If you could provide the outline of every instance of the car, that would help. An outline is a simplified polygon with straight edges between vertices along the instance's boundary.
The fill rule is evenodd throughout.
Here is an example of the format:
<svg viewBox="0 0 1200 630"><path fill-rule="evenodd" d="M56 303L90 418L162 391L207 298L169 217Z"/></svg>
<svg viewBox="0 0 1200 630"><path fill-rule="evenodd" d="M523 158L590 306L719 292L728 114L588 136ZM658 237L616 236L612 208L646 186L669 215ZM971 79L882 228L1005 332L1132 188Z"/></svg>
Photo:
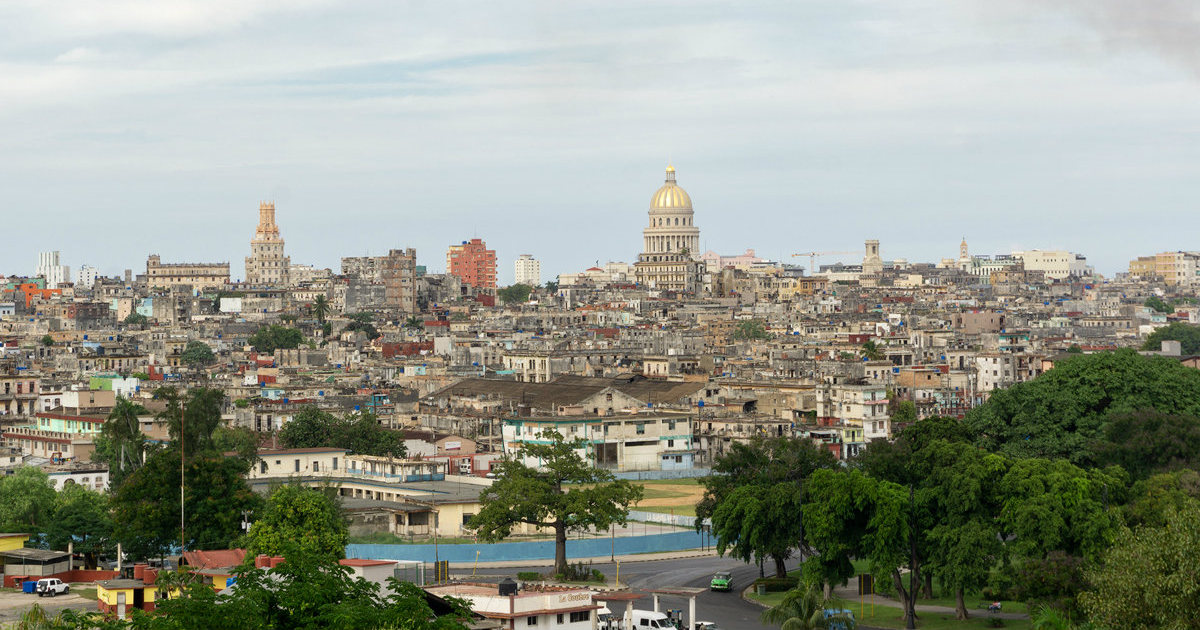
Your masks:
<svg viewBox="0 0 1200 630"><path fill-rule="evenodd" d="M714 575L710 583L710 590L715 591L730 591L732 587L732 575L728 572L717 572Z"/></svg>
<svg viewBox="0 0 1200 630"><path fill-rule="evenodd" d="M856 623L853 611L849 609L824 609L823 612L827 628L831 630L849 630L855 627Z"/></svg>
<svg viewBox="0 0 1200 630"><path fill-rule="evenodd" d="M35 590L39 597L49 596L53 597L59 594L65 594L69 593L69 585L56 578L43 578L38 580Z"/></svg>
<svg viewBox="0 0 1200 630"><path fill-rule="evenodd" d="M714 622L704 621L699 621L694 624L693 630L721 630Z"/></svg>

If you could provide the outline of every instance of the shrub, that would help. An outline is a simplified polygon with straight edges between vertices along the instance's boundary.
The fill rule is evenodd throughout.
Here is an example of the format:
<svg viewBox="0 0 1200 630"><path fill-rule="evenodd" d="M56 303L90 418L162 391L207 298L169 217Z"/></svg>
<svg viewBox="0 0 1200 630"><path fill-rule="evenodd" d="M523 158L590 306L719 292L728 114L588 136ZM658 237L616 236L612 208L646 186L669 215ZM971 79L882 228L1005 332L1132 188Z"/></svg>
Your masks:
<svg viewBox="0 0 1200 630"><path fill-rule="evenodd" d="M530 571L524 571L522 572L518 572L517 575L518 580L527 582L540 580L542 576L538 572Z"/></svg>
<svg viewBox="0 0 1200 630"><path fill-rule="evenodd" d="M771 577L769 578L759 578L755 580L754 585L764 584L766 587L767 592L785 592L797 587L799 581L799 577L787 577L785 578Z"/></svg>

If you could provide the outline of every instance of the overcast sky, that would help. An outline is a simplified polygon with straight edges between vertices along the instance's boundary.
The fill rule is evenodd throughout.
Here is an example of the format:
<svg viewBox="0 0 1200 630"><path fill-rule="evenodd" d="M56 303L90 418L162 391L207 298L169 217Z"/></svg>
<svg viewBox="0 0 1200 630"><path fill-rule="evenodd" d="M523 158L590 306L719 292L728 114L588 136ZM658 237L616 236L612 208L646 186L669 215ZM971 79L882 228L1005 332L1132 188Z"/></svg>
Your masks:
<svg viewBox="0 0 1200 630"><path fill-rule="evenodd" d="M338 269L340 256L385 253L388 248L416 247L419 264L441 271L447 245L478 236L499 252L501 282L511 282L513 258L528 252L542 261L544 279L610 260L632 261L640 250L648 203L670 160L694 204L704 249L731 255L752 248L775 260L807 250L861 250L863 239L879 238L884 258L927 262L954 255L964 235L974 254L1060 248L1083 252L1105 275L1125 269L1131 257L1165 250L1200 249L1200 150L1200 3L1168 0L791 0L779 2L361 2L306 0L104 0L8 0L0 5L0 195L5 236L0 273L33 273L37 251L58 249L74 270L84 262L109 273L144 269L147 254L160 253L167 262L229 261L240 279L261 200L273 198L291 261Z"/></svg>

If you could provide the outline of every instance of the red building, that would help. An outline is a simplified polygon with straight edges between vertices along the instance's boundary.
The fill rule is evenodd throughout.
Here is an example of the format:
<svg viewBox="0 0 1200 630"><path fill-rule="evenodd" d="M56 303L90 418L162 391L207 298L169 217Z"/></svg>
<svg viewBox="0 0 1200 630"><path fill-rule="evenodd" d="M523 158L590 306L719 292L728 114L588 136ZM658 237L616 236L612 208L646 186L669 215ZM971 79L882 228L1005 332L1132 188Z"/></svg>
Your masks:
<svg viewBox="0 0 1200 630"><path fill-rule="evenodd" d="M496 288L497 261L495 251L487 248L486 244L481 239L475 238L450 247L447 253L447 273L457 276L464 283L476 288Z"/></svg>

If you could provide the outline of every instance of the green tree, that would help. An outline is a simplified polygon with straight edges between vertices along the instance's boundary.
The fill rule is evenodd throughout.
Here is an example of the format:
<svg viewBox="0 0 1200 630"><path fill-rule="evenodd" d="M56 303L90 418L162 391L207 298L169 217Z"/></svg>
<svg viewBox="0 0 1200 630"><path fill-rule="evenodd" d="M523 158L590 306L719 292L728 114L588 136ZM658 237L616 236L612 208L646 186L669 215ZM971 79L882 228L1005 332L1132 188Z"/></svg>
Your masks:
<svg viewBox="0 0 1200 630"><path fill-rule="evenodd" d="M1195 470L1181 470L1173 472L1155 475L1135 483L1130 492L1131 500L1122 507L1126 523L1132 527L1144 525L1155 527L1166 526L1167 515L1173 511L1178 511L1194 505L1200 506L1200 474Z"/></svg>
<svg viewBox="0 0 1200 630"><path fill-rule="evenodd" d="M350 412L339 418L331 413L310 405L300 409L278 433L279 441L287 448L314 448L321 447L344 448L356 454L381 456L406 457L402 433L388 429L380 425L376 416L366 412Z"/></svg>
<svg viewBox="0 0 1200 630"><path fill-rule="evenodd" d="M610 472L590 466L577 452L588 447L583 439L566 440L558 431L546 430L539 435L539 443L523 442L515 457L506 457L495 466L498 479L480 494L480 512L471 519L468 526L478 531L480 538L491 542L509 536L514 526L522 523L553 530L555 537L555 573L565 573L567 569L566 542L568 533L594 528L602 530L614 524L625 525L630 506L642 499L642 488L624 480L616 480ZM537 468L526 466L525 458L540 462Z"/></svg>
<svg viewBox="0 0 1200 630"><path fill-rule="evenodd" d="M41 340L42 345L48 347L55 345L55 341L52 335L46 334Z"/></svg>
<svg viewBox="0 0 1200 630"><path fill-rule="evenodd" d="M296 349L304 340L303 336L299 330L274 324L261 328L249 338L247 343L252 346L260 353L270 355L277 349Z"/></svg>
<svg viewBox="0 0 1200 630"><path fill-rule="evenodd" d="M786 559L793 548L801 546L803 533L801 521L797 517L803 507L801 486L795 483L778 483L770 486L748 485L738 487L720 502L712 517L712 532L717 538L717 552L723 556L728 551L731 556L748 562L764 558ZM788 577L782 562L777 562L776 577Z"/></svg>
<svg viewBox="0 0 1200 630"><path fill-rule="evenodd" d="M330 305L325 295L319 294L314 299L312 306L312 311L318 322L324 324L327 316L330 309Z"/></svg>
<svg viewBox="0 0 1200 630"><path fill-rule="evenodd" d="M917 421L917 414L915 404L912 400L900 400L895 402L894 409L891 414L891 426L901 428L906 427Z"/></svg>
<svg viewBox="0 0 1200 630"><path fill-rule="evenodd" d="M248 538L248 551L253 554L281 555L293 546L299 553L337 559L344 557L348 536L348 526L335 496L336 488L318 489L308 488L295 484L287 484L274 489L267 501L264 512L251 526Z"/></svg>
<svg viewBox="0 0 1200 630"><path fill-rule="evenodd" d="M68 484L57 494L53 518L46 529L46 542L51 549L67 549L69 543L73 543L75 552L84 554L85 569L96 569L98 555L110 553L115 550L115 543L112 538L114 526L106 497L97 492L75 484Z"/></svg>
<svg viewBox="0 0 1200 630"><path fill-rule="evenodd" d="M164 409L156 417L167 424L168 434L173 444L182 442L185 454L213 451L212 438L214 433L221 424L221 413L225 397L221 390L213 388L192 388L182 395L172 386L158 387L154 394L155 398L165 403Z"/></svg>
<svg viewBox="0 0 1200 630"><path fill-rule="evenodd" d="M559 283L557 279L556 280L550 281L545 282L543 286L547 293L554 295L558 293Z"/></svg>
<svg viewBox="0 0 1200 630"><path fill-rule="evenodd" d="M853 616L839 613L826 617L825 609L842 610L846 608L844 602L838 598L824 595L819 584L815 582L807 582L800 585L786 593L780 603L762 612L760 617L763 624L781 625L781 630L813 630L825 628L834 628L853 630L856 626Z"/></svg>
<svg viewBox="0 0 1200 630"><path fill-rule="evenodd" d="M120 486L126 476L137 470L142 464L147 453L151 449L146 435L140 431L140 417L150 415L149 411L143 406L123 397L117 397L113 408L108 415L100 435L95 438L95 450L92 458L109 465L109 486L113 488Z"/></svg>
<svg viewBox="0 0 1200 630"><path fill-rule="evenodd" d="M419 328L423 328L424 324L423 320L419 316L415 315L410 315L405 321L403 325L406 328L415 329Z"/></svg>
<svg viewBox="0 0 1200 630"><path fill-rule="evenodd" d="M771 337L770 333L766 329L765 324L760 320L753 319L740 321L735 328L733 335L733 340L765 340Z"/></svg>
<svg viewBox="0 0 1200 630"><path fill-rule="evenodd" d="M350 575L350 569L323 555L302 553L294 549L284 553L285 561L272 569L248 568L239 572L236 584L219 602L212 586L196 583L185 589L181 597L157 601L156 614L141 617L137 622L146 630L190 630L194 628L208 628L214 630L278 630L327 628L333 630L392 628L403 630L466 630L472 615L468 602L452 597L443 599L447 609L433 610L424 591L415 585L392 578L388 581L389 595L382 597L376 584Z"/></svg>
<svg viewBox="0 0 1200 630"><path fill-rule="evenodd" d="M1156 473L1188 468L1193 469L1200 468L1200 419L1194 416L1165 414L1150 410L1118 415L1111 418L1103 428L1103 437L1091 445L1094 462L1100 466L1117 465L1129 472L1134 479L1144 479Z"/></svg>
<svg viewBox="0 0 1200 630"><path fill-rule="evenodd" d="M919 485L918 498L922 513L928 517L921 533L923 555L928 567L928 575L935 576L956 595L956 619L963 620L968 616L964 593L982 588L989 580L991 569L1002 555L1000 533L995 517L998 511L995 484L1007 471L1008 463L1002 456L983 453L970 444L936 440L914 454L918 461L914 467L929 472Z"/></svg>
<svg viewBox="0 0 1200 630"><path fill-rule="evenodd" d="M1158 328L1148 335L1141 350L1152 351L1159 351L1164 340L1180 341L1182 355L1194 355L1200 353L1200 327L1182 322L1173 322L1167 326Z"/></svg>
<svg viewBox="0 0 1200 630"><path fill-rule="evenodd" d="M1174 308L1170 305L1166 303L1160 298L1156 296L1151 296L1145 300L1144 305L1155 311L1166 314L1170 314L1174 313Z"/></svg>
<svg viewBox="0 0 1200 630"><path fill-rule="evenodd" d="M130 313L123 322L127 325L144 325L148 323L149 319L144 315L135 311Z"/></svg>
<svg viewBox="0 0 1200 630"><path fill-rule="evenodd" d="M1163 414L1200 415L1200 372L1170 358L1140 355L1131 348L1117 351L1071 356L1035 379L993 392L986 403L968 412L965 423L977 437L977 445L1014 457L1066 458L1076 463L1085 463L1090 457L1089 444L1102 436L1102 428L1113 416L1151 409Z"/></svg>
<svg viewBox="0 0 1200 630"><path fill-rule="evenodd" d="M56 503L56 493L47 473L36 467L27 466L19 468L13 475L0 476L0 531L39 534L51 523Z"/></svg>
<svg viewBox="0 0 1200 630"><path fill-rule="evenodd" d="M1168 515L1165 527L1141 527L1135 530L1124 529L1120 531L1113 545L1104 555L1103 562L1085 573L1091 588L1079 595L1081 606L1096 627L1136 630L1154 630L1166 628L1195 628L1200 601L1200 507L1193 505Z"/></svg>
<svg viewBox="0 0 1200 630"><path fill-rule="evenodd" d="M235 458L241 461L245 469L249 470L258 460L259 436L254 430L245 427L219 426L213 431L210 450L217 453L233 453Z"/></svg>
<svg viewBox="0 0 1200 630"><path fill-rule="evenodd" d="M832 469L839 466L837 459L827 450L807 439L782 437L767 439L757 439L748 443L734 442L728 451L714 461L711 475L701 478L700 483L705 486L705 494L696 507L697 523L713 516L727 498L742 487L753 486L766 489L782 484L798 486L817 469ZM785 547L783 553L770 554L775 563L777 576L786 577L785 561L789 557ZM801 542L798 535L792 545L797 547Z"/></svg>
<svg viewBox="0 0 1200 630"><path fill-rule="evenodd" d="M162 556L180 542L180 454L176 445L151 455L144 465L126 479L111 498L115 525L114 536L133 557L149 558ZM262 501L250 488L243 477L245 470L243 462L216 454L188 454L185 465L186 480L184 500L187 549L228 549L241 535L241 515L243 511L257 511Z"/></svg>
<svg viewBox="0 0 1200 630"><path fill-rule="evenodd" d="M502 288L497 291L497 296L501 299L504 304L523 303L527 302L534 287L524 284L514 284L507 287Z"/></svg>
<svg viewBox="0 0 1200 630"><path fill-rule="evenodd" d="M861 355L865 358L872 361L882 360L886 359L886 355L882 348L873 340L867 340L862 346L861 351Z"/></svg>
<svg viewBox="0 0 1200 630"><path fill-rule="evenodd" d="M348 316L351 321L343 328L343 332L362 332L371 340L378 338L381 335L373 324L374 315L370 312L358 312Z"/></svg>
<svg viewBox="0 0 1200 630"><path fill-rule="evenodd" d="M193 340L188 342L184 350L180 356L180 360L187 365L207 365L215 362L215 357L210 347L206 344L202 342Z"/></svg>

